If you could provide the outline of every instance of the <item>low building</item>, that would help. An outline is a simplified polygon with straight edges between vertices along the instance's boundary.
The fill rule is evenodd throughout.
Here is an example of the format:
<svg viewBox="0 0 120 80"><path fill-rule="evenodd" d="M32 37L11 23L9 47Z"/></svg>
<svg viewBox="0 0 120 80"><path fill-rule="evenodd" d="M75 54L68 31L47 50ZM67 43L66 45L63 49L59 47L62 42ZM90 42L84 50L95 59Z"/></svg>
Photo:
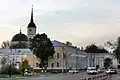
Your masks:
<svg viewBox="0 0 120 80"><path fill-rule="evenodd" d="M108 53L86 53L82 51L81 51L75 47L71 46L72 45L67 45L61 42L55 40L53 41L52 41L55 51L55 53L52 58L49 59L51 60L49 60L47 69L50 71L52 70L56 70L62 72L63 72L69 69L86 69L88 67L92 67L92 66L96 67L98 64L100 68L104 68L104 63L106 58L110 58L112 61L112 67L117 68L117 60L112 54ZM39 66L39 62L35 55L34 55L30 49L0 49L0 59L1 61L2 57L6 57L8 60L8 64L10 61L16 63L18 66L22 61L22 60L26 59L28 60L28 64L36 70L40 70Z"/></svg>
<svg viewBox="0 0 120 80"><path fill-rule="evenodd" d="M23 60L27 59L29 65L32 67L36 66L35 63L36 62L35 59L36 61L35 57L36 59L35 55L32 54L32 50L31 52L30 49L0 49L0 56L1 60L0 58L1 61L2 57L6 57L8 63L12 62L16 64L17 65L19 65Z"/></svg>
<svg viewBox="0 0 120 80"><path fill-rule="evenodd" d="M88 53L88 66L92 66L96 67L97 65L101 68L105 68L105 59L111 59L111 67L116 68L117 68L118 63L116 58L110 53Z"/></svg>
<svg viewBox="0 0 120 80"><path fill-rule="evenodd" d="M80 65L82 66L80 67L86 67L86 65L87 64L87 63L83 61L81 62L85 63L86 63L86 64L80 64L78 66L79 61L78 63L78 61L81 59L77 59L77 57L73 55L79 54L78 55L82 57L83 57L83 52L79 50L75 47L70 45L67 45L61 42L54 40L53 42L52 40L55 49L55 53L52 60L49 61L48 65L48 69L51 70L58 70L62 71L62 72L71 68L73 69L77 69L79 66Z"/></svg>

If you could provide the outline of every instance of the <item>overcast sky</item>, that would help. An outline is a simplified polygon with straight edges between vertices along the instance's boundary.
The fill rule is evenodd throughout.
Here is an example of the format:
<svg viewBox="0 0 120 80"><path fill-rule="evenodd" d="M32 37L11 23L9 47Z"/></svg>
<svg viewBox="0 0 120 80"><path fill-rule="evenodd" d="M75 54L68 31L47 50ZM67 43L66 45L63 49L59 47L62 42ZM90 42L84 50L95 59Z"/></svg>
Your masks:
<svg viewBox="0 0 120 80"><path fill-rule="evenodd" d="M74 45L81 46L87 45L93 43L99 44L103 45L104 43L105 42L109 40L115 40L119 35L120 37L120 0L0 0L0 43L3 41L10 40L15 34L19 33L20 27L21 27L23 33L26 34L27 32L27 26L30 20L30 16L31 10L32 5L34 5L34 20L37 27L37 33L41 33L45 32L51 39L51 40L55 40L62 41L62 42L69 41L73 43Z"/></svg>

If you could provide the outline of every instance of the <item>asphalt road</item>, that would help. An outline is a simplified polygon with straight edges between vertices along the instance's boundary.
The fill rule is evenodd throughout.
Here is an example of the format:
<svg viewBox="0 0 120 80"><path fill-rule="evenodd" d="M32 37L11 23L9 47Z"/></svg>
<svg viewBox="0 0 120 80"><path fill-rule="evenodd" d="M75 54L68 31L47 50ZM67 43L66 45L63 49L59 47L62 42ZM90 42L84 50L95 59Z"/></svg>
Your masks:
<svg viewBox="0 0 120 80"><path fill-rule="evenodd" d="M88 77L94 77L99 75L103 75L105 73L103 73L96 75L89 75L85 72L80 72L82 73L74 74L66 74L68 75L64 74L54 74L45 76L37 77L38 76L34 77L25 77L21 78L23 77L18 77L15 79L1 79L0 77L0 80L78 80ZM115 75L111 75L110 77L112 77L107 80L120 80L120 73L119 73Z"/></svg>
<svg viewBox="0 0 120 80"><path fill-rule="evenodd" d="M117 74L109 76L112 77L108 79L111 80L120 80L120 73Z"/></svg>
<svg viewBox="0 0 120 80"><path fill-rule="evenodd" d="M73 74L66 74L68 75L64 74L58 74L45 76L39 77L29 77L22 79L15 79L18 80L77 80L84 79L90 77L99 76L97 75L101 75L103 74L93 75L87 75L87 73L85 72L81 72L83 73Z"/></svg>

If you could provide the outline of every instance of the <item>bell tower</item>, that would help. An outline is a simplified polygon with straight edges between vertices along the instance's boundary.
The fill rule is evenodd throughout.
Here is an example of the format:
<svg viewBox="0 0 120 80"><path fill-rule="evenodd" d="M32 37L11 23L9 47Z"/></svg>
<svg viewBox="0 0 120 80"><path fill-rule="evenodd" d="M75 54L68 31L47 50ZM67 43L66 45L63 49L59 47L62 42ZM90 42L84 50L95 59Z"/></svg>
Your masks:
<svg viewBox="0 0 120 80"><path fill-rule="evenodd" d="M32 39L36 34L36 26L33 19L33 4L32 6L31 13L31 17L29 25L28 23L27 31L27 35L29 39Z"/></svg>

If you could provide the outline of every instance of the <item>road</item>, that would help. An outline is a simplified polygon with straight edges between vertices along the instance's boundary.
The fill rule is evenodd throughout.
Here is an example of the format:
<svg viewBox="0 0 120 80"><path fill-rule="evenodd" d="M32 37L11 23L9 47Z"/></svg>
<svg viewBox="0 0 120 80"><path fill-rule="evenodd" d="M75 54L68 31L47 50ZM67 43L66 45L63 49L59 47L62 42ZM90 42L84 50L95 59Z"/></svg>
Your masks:
<svg viewBox="0 0 120 80"><path fill-rule="evenodd" d="M115 75L112 75L110 79L108 80L120 80L120 73L119 73Z"/></svg>
<svg viewBox="0 0 120 80"><path fill-rule="evenodd" d="M51 75L39 77L29 77L22 79L16 79L19 80L77 80L84 79L90 77L97 76L99 75L87 75L87 73L85 72L81 72L83 73L73 74L66 74L68 75L64 74L61 74ZM98 74L101 75L103 74Z"/></svg>
<svg viewBox="0 0 120 80"><path fill-rule="evenodd" d="M68 75L64 74L54 74L45 76L37 77L38 76L34 77L22 77L24 78L20 77L17 77L17 79L1 79L0 77L0 80L78 80L88 77L94 77L99 75L87 75L87 73L85 72L81 72L83 73L73 74L66 74ZM107 80L120 80L120 73L119 73L115 75L110 76L112 77ZM102 73L103 74L98 74L100 75L104 74Z"/></svg>

